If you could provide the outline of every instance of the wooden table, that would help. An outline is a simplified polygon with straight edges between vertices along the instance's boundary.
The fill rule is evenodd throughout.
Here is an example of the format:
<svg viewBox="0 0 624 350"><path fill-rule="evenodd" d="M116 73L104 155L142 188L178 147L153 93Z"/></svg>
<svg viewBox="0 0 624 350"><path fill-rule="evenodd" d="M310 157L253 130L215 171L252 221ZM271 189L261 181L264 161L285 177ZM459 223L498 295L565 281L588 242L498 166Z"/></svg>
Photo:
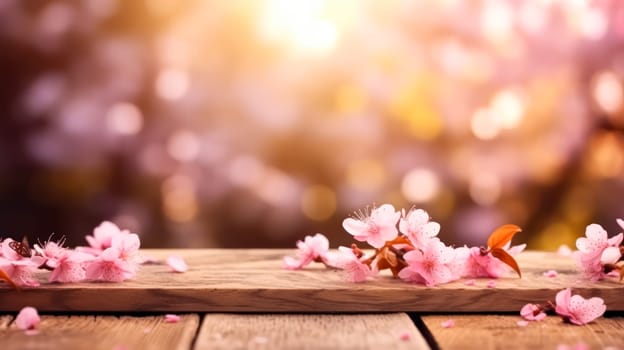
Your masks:
<svg viewBox="0 0 624 350"><path fill-rule="evenodd" d="M494 288L487 288L488 279L477 279L475 285L467 285L464 280L432 288L404 283L385 274L364 284L355 284L344 281L339 271L328 270L321 266L312 266L300 271L283 270L281 258L293 250L145 250L144 254L162 261L169 255L182 255L190 266L187 273L172 273L164 264L144 265L135 280L117 284L93 283L58 285L44 284L38 288L15 291L8 288L0 288L0 349L278 349L421 349L514 348L553 349L566 344L572 349L581 343L593 348L624 349L624 283L613 281L589 282L582 279L571 259L550 253L524 252L517 258L524 274L521 280L512 274L497 280ZM599 296L605 299L609 314L586 326L565 325L556 315L523 327L518 325L520 308L526 303L553 300L557 292L566 287L585 297ZM15 313L24 306L35 306L43 316L38 334L28 335L11 324ZM168 312L182 316L178 323L167 323L164 316ZM542 275L549 268L558 271L558 277L550 278ZM453 319L455 327L443 328L442 322Z"/></svg>

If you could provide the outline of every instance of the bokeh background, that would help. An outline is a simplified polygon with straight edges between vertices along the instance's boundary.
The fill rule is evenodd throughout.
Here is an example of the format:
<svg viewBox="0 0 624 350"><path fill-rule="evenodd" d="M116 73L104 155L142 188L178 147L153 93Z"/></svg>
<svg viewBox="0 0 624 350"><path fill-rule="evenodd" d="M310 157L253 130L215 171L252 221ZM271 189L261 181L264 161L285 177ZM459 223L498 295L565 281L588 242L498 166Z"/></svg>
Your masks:
<svg viewBox="0 0 624 350"><path fill-rule="evenodd" d="M441 238L449 243L479 245L498 224L515 223L525 228L515 241L528 242L531 249L553 249L563 243L571 245L591 221L602 224L612 235L620 231L614 218L624 217L624 2L613 0L383 0L140 0L84 0L68 1L0 0L0 236L36 239L65 235L70 245L78 244L105 218L139 233L145 247L290 247L307 233L324 232L335 246L352 242L340 223L356 209L387 202L399 207L421 206L442 224Z"/></svg>

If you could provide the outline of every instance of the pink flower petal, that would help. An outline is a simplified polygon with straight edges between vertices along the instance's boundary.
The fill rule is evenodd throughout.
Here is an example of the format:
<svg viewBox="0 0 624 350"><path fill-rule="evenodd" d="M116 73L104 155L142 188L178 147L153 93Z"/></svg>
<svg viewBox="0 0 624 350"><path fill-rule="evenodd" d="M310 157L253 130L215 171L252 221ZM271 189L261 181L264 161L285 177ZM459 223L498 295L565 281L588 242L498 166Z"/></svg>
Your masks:
<svg viewBox="0 0 624 350"><path fill-rule="evenodd" d="M449 319L442 322L441 325L444 328L451 328L455 326L455 321L451 319Z"/></svg>
<svg viewBox="0 0 624 350"><path fill-rule="evenodd" d="M40 322L40 318L36 309L32 307L23 307L15 319L15 324L19 330L26 330L35 329L39 326Z"/></svg>
<svg viewBox="0 0 624 350"><path fill-rule="evenodd" d="M545 272L542 274L546 277L553 278L557 277L558 274L557 271L553 270L549 270Z"/></svg>
<svg viewBox="0 0 624 350"><path fill-rule="evenodd" d="M175 272L181 272L179 273L185 272L189 269L186 263L182 257L178 256L169 256L166 261L167 261L167 265Z"/></svg>
<svg viewBox="0 0 624 350"><path fill-rule="evenodd" d="M474 279L471 279L464 282L464 284L468 286L474 286L476 282Z"/></svg>
<svg viewBox="0 0 624 350"><path fill-rule="evenodd" d="M399 336L400 340L405 341L407 341L411 339L411 334L407 331L403 331Z"/></svg>
<svg viewBox="0 0 624 350"><path fill-rule="evenodd" d="M529 323L528 321L524 320L519 320L521 321L517 321L517 325L520 327L526 327Z"/></svg>
<svg viewBox="0 0 624 350"><path fill-rule="evenodd" d="M166 314L165 317L165 322L168 323L178 323L180 320L181 319L180 316L173 314Z"/></svg>
<svg viewBox="0 0 624 350"><path fill-rule="evenodd" d="M491 280L487 282L486 287L489 288L496 288L496 281L492 280Z"/></svg>
<svg viewBox="0 0 624 350"><path fill-rule="evenodd" d="M528 303L522 307L520 311L520 315L526 320L531 321L539 321L543 320L547 316L539 305Z"/></svg>

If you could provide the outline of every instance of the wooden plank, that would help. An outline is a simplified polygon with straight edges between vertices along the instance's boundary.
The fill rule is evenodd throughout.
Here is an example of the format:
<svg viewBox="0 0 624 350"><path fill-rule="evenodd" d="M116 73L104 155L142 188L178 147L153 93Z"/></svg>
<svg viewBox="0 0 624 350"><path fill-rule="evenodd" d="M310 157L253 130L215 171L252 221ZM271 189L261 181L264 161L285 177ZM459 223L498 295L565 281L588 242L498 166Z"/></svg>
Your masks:
<svg viewBox="0 0 624 350"><path fill-rule="evenodd" d="M624 349L624 317L603 317L587 325L579 326L563 323L559 317L551 316L540 322L531 322L525 327L518 326L517 322L521 320L520 316L486 315L455 315L443 316L438 315L434 316L423 316L422 319L439 347L443 349L468 349L477 347L481 350L514 348L521 349L557 349L559 345L566 345L571 349L580 344L585 344L587 349ZM442 328L441 323L449 319L455 320L455 326L450 328Z"/></svg>
<svg viewBox="0 0 624 350"><path fill-rule="evenodd" d="M1 348L5 350L14 349L96 349L108 350L115 349L171 349L186 350L190 348L199 325L199 315L195 314L181 315L181 320L177 323L166 323L164 316L134 317L124 316L120 317L110 316L42 316L38 334L30 335L16 328L14 324L4 329L0 329Z"/></svg>
<svg viewBox="0 0 624 350"><path fill-rule="evenodd" d="M293 254L293 250L145 250L144 254L163 259L171 254L182 255L190 266L187 273L171 273L166 265L147 265L142 267L136 279L122 283L88 283L59 285L43 283L41 287L14 291L6 286L0 287L0 311L17 311L24 305L31 305L46 311L96 311L247 312L453 312L473 311L492 312L518 311L526 303L553 300L557 292L567 286L585 297L598 296L604 298L609 311L624 311L624 284L614 280L591 282L582 278L571 258L560 257L553 253L524 252L517 258L523 273L522 280L511 273L496 281L496 288L486 288L487 279L477 280L476 285L470 286L459 281L430 288L419 285L405 283L386 274L364 284L355 284L344 280L340 271L329 270L318 264L300 271L290 271L283 268L281 259L284 255ZM542 273L548 269L556 269L560 274L555 278L544 277Z"/></svg>
<svg viewBox="0 0 624 350"><path fill-rule="evenodd" d="M13 316L5 315L0 315L0 331L7 328L12 321L13 320Z"/></svg>
<svg viewBox="0 0 624 350"><path fill-rule="evenodd" d="M393 313L391 314L210 314L205 315L196 343L195 350L220 349L384 349L429 349L428 345L408 316L403 313Z"/></svg>

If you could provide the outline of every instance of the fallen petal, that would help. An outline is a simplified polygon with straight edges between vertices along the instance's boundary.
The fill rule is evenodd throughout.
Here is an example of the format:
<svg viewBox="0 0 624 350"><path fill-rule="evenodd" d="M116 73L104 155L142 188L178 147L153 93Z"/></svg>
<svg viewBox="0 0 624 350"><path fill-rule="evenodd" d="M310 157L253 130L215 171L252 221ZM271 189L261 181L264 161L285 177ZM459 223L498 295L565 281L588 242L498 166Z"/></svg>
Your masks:
<svg viewBox="0 0 624 350"><path fill-rule="evenodd" d="M165 322L170 323L176 323L180 321L180 316L173 314L166 314L165 317Z"/></svg>
<svg viewBox="0 0 624 350"><path fill-rule="evenodd" d="M442 322L441 325L444 328L451 328L455 326L455 321L451 319L449 319L447 320Z"/></svg>
<svg viewBox="0 0 624 350"><path fill-rule="evenodd" d="M465 280L464 285L470 286L474 286L476 282L474 279L471 279L466 281Z"/></svg>
<svg viewBox="0 0 624 350"><path fill-rule="evenodd" d="M524 320L519 320L521 321L517 321L517 325L520 327L526 327L529 323L528 321Z"/></svg>
<svg viewBox="0 0 624 350"><path fill-rule="evenodd" d="M407 341L411 339L411 334L407 331L405 331L401 333L399 337L401 341Z"/></svg>
<svg viewBox="0 0 624 350"><path fill-rule="evenodd" d="M185 272L189 269L186 263L182 257L178 256L169 256L167 259L167 265L175 272L181 272L179 273Z"/></svg>
<svg viewBox="0 0 624 350"><path fill-rule="evenodd" d="M546 277L553 278L557 277L558 274L557 271L553 270L549 270L545 272L542 274Z"/></svg>
<svg viewBox="0 0 624 350"><path fill-rule="evenodd" d="M34 329L38 327L40 323L40 318L37 311L34 307L23 307L15 319L15 324L19 330L27 330Z"/></svg>
<svg viewBox="0 0 624 350"><path fill-rule="evenodd" d="M496 282L493 280L491 280L487 282L486 287L489 288L496 288Z"/></svg>

